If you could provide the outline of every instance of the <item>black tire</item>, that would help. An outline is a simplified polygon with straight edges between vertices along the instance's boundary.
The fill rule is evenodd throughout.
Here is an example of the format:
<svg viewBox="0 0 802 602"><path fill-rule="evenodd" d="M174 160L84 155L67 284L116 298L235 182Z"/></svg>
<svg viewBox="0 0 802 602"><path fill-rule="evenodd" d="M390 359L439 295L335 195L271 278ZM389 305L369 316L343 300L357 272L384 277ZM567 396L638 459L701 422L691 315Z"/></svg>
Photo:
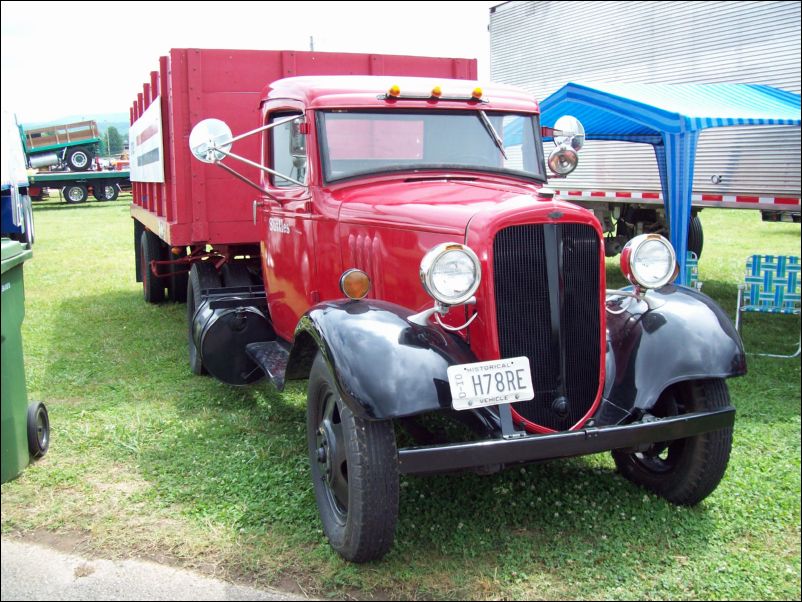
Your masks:
<svg viewBox="0 0 802 602"><path fill-rule="evenodd" d="M189 264L173 264L171 267L171 275L168 282L168 296L173 302L180 303L186 303L187 299L188 283L188 279L189 275L187 271ZM176 260L187 256L186 249L181 249L178 254L172 252L171 259Z"/></svg>
<svg viewBox="0 0 802 602"><path fill-rule="evenodd" d="M690 220L689 225L687 250L696 254L697 258L701 258L704 242L703 230L701 221L698 215L693 215Z"/></svg>
<svg viewBox="0 0 802 602"><path fill-rule="evenodd" d="M355 416L342 401L337 391L332 373L322 355L318 353L311 370L308 383L307 436L313 486L323 530L334 550L347 560L358 563L381 559L392 546L398 516L399 494L399 482L395 436L392 421L368 421Z"/></svg>
<svg viewBox="0 0 802 602"><path fill-rule="evenodd" d="M692 506L697 504L714 491L725 473L731 450L733 428L729 427L723 429L653 446L649 451L641 453L629 453L615 449L612 454L618 469L624 477L676 504ZM726 407L730 402L727 385L722 379L687 382L672 386L662 395L655 409L655 414L661 417Z"/></svg>
<svg viewBox="0 0 802 602"><path fill-rule="evenodd" d="M86 202L89 194L86 186L82 184L69 184L62 189L62 191L65 201L70 204L78 204Z"/></svg>
<svg viewBox="0 0 802 602"><path fill-rule="evenodd" d="M35 229L32 208L32 201L29 196L25 196L24 199L23 225L25 230L24 235L24 241L29 249L33 247L35 240Z"/></svg>
<svg viewBox="0 0 802 602"><path fill-rule="evenodd" d="M91 166L93 156L92 152L85 148L81 147L73 147L66 152L65 161L68 167L72 171L87 171Z"/></svg>
<svg viewBox="0 0 802 602"><path fill-rule="evenodd" d="M44 404L40 402L30 404L27 413L27 432L29 453L33 459L38 459L45 455L49 447L50 435L50 429L48 412Z"/></svg>
<svg viewBox="0 0 802 602"><path fill-rule="evenodd" d="M162 278L158 278L154 276L150 268L150 262L154 260L158 261L163 259L163 245L160 239L153 233L146 230L142 232L140 249L142 282L144 300L148 303L156 304L164 301L165 297L165 284Z"/></svg>
<svg viewBox="0 0 802 602"><path fill-rule="evenodd" d="M93 185L93 196L99 201L113 201L117 199L119 195L119 189L116 184L107 182L105 183L97 183Z"/></svg>
<svg viewBox="0 0 802 602"><path fill-rule="evenodd" d="M252 285L250 273L244 263L240 262L227 263L222 267L221 272L222 284L226 287L248 287Z"/></svg>
<svg viewBox="0 0 802 602"><path fill-rule="evenodd" d="M200 355L194 343L193 330L193 320L195 312L202 301L201 294L202 289L217 288L221 286L220 276L212 263L208 261L201 261L193 264L188 277L186 300L187 304L188 346L190 368L193 374L199 375L206 374Z"/></svg>

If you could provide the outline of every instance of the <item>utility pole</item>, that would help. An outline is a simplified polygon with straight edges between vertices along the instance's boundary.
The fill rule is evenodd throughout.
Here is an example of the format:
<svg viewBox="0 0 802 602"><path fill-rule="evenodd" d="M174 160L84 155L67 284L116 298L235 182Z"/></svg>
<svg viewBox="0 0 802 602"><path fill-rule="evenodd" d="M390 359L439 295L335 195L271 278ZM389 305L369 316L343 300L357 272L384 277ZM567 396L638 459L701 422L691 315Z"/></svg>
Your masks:
<svg viewBox="0 0 802 602"><path fill-rule="evenodd" d="M310 36L309 40L310 42L310 51L314 51L314 40L313 36Z"/></svg>

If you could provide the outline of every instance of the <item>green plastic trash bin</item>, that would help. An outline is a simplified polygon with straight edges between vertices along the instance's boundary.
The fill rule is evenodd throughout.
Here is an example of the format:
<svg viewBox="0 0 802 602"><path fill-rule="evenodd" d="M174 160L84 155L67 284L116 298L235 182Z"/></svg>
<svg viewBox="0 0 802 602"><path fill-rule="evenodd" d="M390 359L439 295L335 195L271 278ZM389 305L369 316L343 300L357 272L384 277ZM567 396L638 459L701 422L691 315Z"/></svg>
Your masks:
<svg viewBox="0 0 802 602"><path fill-rule="evenodd" d="M22 243L2 238L2 303L0 316L2 340L0 352L1 363L0 380L1 385L2 451L0 458L3 483L18 476L31 460L41 457L47 450L49 439L49 422L46 407L40 403L28 404L25 375L21 331L24 313L23 263L33 255Z"/></svg>

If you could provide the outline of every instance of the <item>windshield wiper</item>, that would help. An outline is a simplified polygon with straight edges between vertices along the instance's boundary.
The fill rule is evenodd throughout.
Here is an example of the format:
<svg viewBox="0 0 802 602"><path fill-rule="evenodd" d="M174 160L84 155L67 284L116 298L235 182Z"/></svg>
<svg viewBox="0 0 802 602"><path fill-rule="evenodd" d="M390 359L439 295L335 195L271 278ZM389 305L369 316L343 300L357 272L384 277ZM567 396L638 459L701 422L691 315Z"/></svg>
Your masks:
<svg viewBox="0 0 802 602"><path fill-rule="evenodd" d="M498 134L484 111L482 109L478 112L481 121L488 132L494 141L497 147L505 159L509 161L509 159L503 147L503 142Z"/></svg>

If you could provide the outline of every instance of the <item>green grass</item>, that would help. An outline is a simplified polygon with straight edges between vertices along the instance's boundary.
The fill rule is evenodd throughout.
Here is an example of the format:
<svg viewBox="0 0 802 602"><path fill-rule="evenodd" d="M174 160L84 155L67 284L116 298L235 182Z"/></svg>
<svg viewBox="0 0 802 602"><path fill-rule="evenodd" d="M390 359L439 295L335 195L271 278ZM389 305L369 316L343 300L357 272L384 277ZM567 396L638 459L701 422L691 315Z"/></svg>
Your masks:
<svg viewBox="0 0 802 602"><path fill-rule="evenodd" d="M127 197L115 202L67 206L51 201L34 205L38 239L32 260L25 264L26 318L23 328L29 397L48 403L53 431L49 455L2 488L2 528L4 535L77 542L79 551L118 557L142 556L180 564L262 585L269 584L319 596L371 598L602 599L783 599L800 597L800 361L749 357L749 375L729 382L738 413L731 464L720 487L696 509L678 508L630 484L615 473L609 454L536 465L488 477L469 475L401 479L401 511L395 546L383 562L362 566L346 564L329 549L318 522L305 453L304 415L305 383L294 384L281 396L265 384L239 389L189 374L185 353L184 305L147 306L134 279L132 230ZM757 212L704 211L706 243L700 269L705 291L732 313L744 257L751 252L799 253L800 226L762 223ZM795 339L800 321L749 317L746 345L781 345ZM612 285L621 281L613 259L607 273Z"/></svg>

